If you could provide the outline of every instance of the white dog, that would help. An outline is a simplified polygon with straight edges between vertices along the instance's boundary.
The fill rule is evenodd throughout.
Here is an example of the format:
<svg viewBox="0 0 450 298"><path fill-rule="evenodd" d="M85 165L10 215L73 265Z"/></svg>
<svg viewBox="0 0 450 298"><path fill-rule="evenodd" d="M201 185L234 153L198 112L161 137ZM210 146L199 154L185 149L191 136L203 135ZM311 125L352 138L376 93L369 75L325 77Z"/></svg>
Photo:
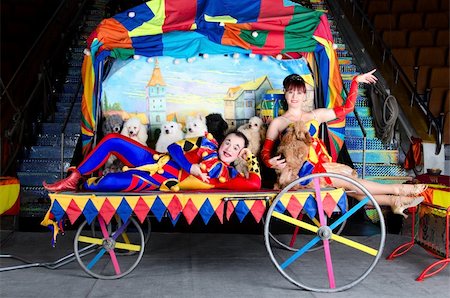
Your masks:
<svg viewBox="0 0 450 298"><path fill-rule="evenodd" d="M123 128L121 132L121 134L137 141L143 145L147 146L147 142L148 136L147 127L143 124L141 122L139 118L135 117L129 119L124 123Z"/></svg>
<svg viewBox="0 0 450 298"><path fill-rule="evenodd" d="M143 145L147 146L148 133L147 132L147 127L141 123L140 118L134 117L127 120L123 125L122 129L121 134L137 141ZM106 163L105 164L103 173L104 175L110 172L120 172L123 165L117 158L115 155L111 154Z"/></svg>
<svg viewBox="0 0 450 298"><path fill-rule="evenodd" d="M197 117L188 116L186 120L186 131L185 138L189 138L205 136L205 135L208 131L206 124L206 118L200 115L195 116Z"/></svg>
<svg viewBox="0 0 450 298"><path fill-rule="evenodd" d="M161 128L161 134L160 134L155 146L155 150L159 152L163 153L167 152L167 147L171 144L180 140L184 138L184 134L182 130L182 125L179 123L171 121L170 121L163 123L163 124Z"/></svg>
<svg viewBox="0 0 450 298"><path fill-rule="evenodd" d="M248 148L255 156L259 155L261 147L265 139L266 132L266 128L261 118L255 116L250 118L248 123L240 126L237 130L243 133L247 138L249 142ZM240 159L235 162L235 166L238 171L242 173L248 178L248 172L246 162Z"/></svg>
<svg viewBox="0 0 450 298"><path fill-rule="evenodd" d="M248 147L252 153L256 156L259 154L262 145L265 139L266 132L266 128L261 118L255 116L250 118L248 123L240 126L237 131L240 131L246 136L249 142L249 146Z"/></svg>

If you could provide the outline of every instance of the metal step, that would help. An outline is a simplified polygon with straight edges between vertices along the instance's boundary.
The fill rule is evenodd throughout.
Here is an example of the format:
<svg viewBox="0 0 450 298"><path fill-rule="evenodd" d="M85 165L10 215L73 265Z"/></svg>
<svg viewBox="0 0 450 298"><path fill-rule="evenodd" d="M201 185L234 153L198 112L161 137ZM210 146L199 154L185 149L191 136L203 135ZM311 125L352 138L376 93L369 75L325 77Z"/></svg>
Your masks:
<svg viewBox="0 0 450 298"><path fill-rule="evenodd" d="M392 148L388 145L383 144L383 142L376 138L366 139L366 140L366 150L396 150L396 148ZM358 149L362 150L364 145L364 142L363 138L359 137L351 137L351 136L345 138L345 142L349 150L358 150Z"/></svg>
<svg viewBox="0 0 450 298"><path fill-rule="evenodd" d="M371 109L369 107L365 106L355 106L355 109L360 117L372 117ZM350 112L347 117L355 117L355 116L354 112Z"/></svg>
<svg viewBox="0 0 450 298"><path fill-rule="evenodd" d="M397 164L399 160L398 154L398 150L365 150L365 159L366 163L374 163L393 164ZM352 161L354 162L363 163L363 150L347 150L350 156Z"/></svg>
<svg viewBox="0 0 450 298"><path fill-rule="evenodd" d="M389 164L391 165L381 164L366 164L365 171L366 178L367 177L403 177L407 176L407 174L405 170L399 165ZM354 163L354 165L355 169L360 177L362 176L362 163Z"/></svg>
<svg viewBox="0 0 450 298"><path fill-rule="evenodd" d="M364 117L360 115L360 119L365 129L372 128L374 127L373 122L373 118L371 117ZM352 117L349 113L346 118L346 129L350 127L359 127L358 121L357 121L356 117Z"/></svg>
<svg viewBox="0 0 450 298"><path fill-rule="evenodd" d="M50 134L60 135L62 127L61 123L42 123L41 126L41 134L45 134L52 135ZM80 123L68 123L66 127L65 133L68 135L72 135L81 134L81 130Z"/></svg>
<svg viewBox="0 0 450 298"><path fill-rule="evenodd" d="M61 179L60 173L58 172L17 172L17 175L20 181L20 185L27 186L42 187L42 182L45 181L51 183L55 182Z"/></svg>
<svg viewBox="0 0 450 298"><path fill-rule="evenodd" d="M56 147L61 145L61 135L59 134L57 135L39 134L37 138L36 146L52 146ZM78 135L65 135L64 142L64 146L69 147L76 147L78 141L80 136Z"/></svg>
<svg viewBox="0 0 450 298"><path fill-rule="evenodd" d="M346 127L345 130L345 137L358 137L362 138L363 136L361 129L359 127ZM369 140L370 139L376 138L375 129L372 127L365 127L366 132L366 136Z"/></svg>
<svg viewBox="0 0 450 298"><path fill-rule="evenodd" d="M23 172L42 172L43 168L50 172L61 172L61 167L63 167L63 172L67 172L67 170L70 166L70 161L71 163L72 158L64 158L62 165L60 160L54 159L25 159L19 162L18 171Z"/></svg>
<svg viewBox="0 0 450 298"><path fill-rule="evenodd" d="M61 148L58 146L32 146L28 151L26 156L30 159L55 159L57 160L61 158ZM65 147L64 150L64 158L72 158L75 151L75 147Z"/></svg>

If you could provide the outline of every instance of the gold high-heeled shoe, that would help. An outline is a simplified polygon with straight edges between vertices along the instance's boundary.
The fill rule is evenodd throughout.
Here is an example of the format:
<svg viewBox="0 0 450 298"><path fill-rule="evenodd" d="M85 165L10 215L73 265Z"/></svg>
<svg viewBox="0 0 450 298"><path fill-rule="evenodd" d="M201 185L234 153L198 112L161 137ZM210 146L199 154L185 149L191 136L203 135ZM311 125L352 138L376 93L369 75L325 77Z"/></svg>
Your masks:
<svg viewBox="0 0 450 298"><path fill-rule="evenodd" d="M396 214L402 215L405 219L409 216L404 213L404 210L419 205L424 199L424 197L410 197L412 198L407 197L403 197L403 200L401 196L395 196L394 202L394 206L391 207L393 213Z"/></svg>
<svg viewBox="0 0 450 298"><path fill-rule="evenodd" d="M423 184L413 184L413 186L412 190L408 191L406 189L406 185L408 184L403 184L400 186L399 195L400 196L416 197L421 196L422 193L427 190L428 186L429 185Z"/></svg>

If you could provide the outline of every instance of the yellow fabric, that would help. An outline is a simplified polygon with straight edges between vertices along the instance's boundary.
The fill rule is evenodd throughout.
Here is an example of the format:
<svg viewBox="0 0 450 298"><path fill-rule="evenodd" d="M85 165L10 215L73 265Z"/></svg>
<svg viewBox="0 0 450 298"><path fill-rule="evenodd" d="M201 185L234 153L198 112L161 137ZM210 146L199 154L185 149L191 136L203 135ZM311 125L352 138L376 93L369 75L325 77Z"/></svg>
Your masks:
<svg viewBox="0 0 450 298"><path fill-rule="evenodd" d="M20 185L16 179L17 183L11 183L10 184L11 180L7 181L4 182L9 184L3 184L3 180L0 186L0 215L11 208L16 202L19 196L20 189Z"/></svg>

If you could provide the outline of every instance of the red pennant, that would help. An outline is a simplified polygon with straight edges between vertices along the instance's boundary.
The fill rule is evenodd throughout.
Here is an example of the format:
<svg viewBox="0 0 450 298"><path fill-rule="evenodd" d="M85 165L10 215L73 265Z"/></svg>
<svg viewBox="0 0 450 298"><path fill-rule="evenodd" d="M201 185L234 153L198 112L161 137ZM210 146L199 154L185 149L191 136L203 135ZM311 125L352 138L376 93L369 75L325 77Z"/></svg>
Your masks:
<svg viewBox="0 0 450 298"><path fill-rule="evenodd" d="M329 193L327 193L324 198L323 201L323 208L326 213L329 216L327 217L331 217L334 210L337 204Z"/></svg>
<svg viewBox="0 0 450 298"><path fill-rule="evenodd" d="M293 195L292 195L286 207L286 208L293 218L298 218L299 215L303 207L296 197Z"/></svg>
<svg viewBox="0 0 450 298"><path fill-rule="evenodd" d="M185 217L189 225L190 224L191 224L198 212L198 210L190 198L183 209L183 214Z"/></svg>
<svg viewBox="0 0 450 298"><path fill-rule="evenodd" d="M101 215L107 224L109 223L112 217L116 212L116 211L114 207L109 201L107 198L106 198L102 206L99 211L99 215Z"/></svg>
<svg viewBox="0 0 450 298"><path fill-rule="evenodd" d="M173 220L174 219L179 215L179 214L182 210L182 205L176 195L174 195L171 200L167 207L167 209L169 212Z"/></svg>
<svg viewBox="0 0 450 298"><path fill-rule="evenodd" d="M252 214L256 222L259 223L261 219L265 212L266 208L265 203L264 204L262 200L256 200L253 205L250 211Z"/></svg>
<svg viewBox="0 0 450 298"><path fill-rule="evenodd" d="M141 197L140 197L136 204L136 205L133 211L134 211L134 213L137 217L139 219L140 223L143 223L150 209L150 208Z"/></svg>
<svg viewBox="0 0 450 298"><path fill-rule="evenodd" d="M227 206L226 215L227 218L229 221L232 214L234 211L234 206L231 201L227 203Z"/></svg>
<svg viewBox="0 0 450 298"><path fill-rule="evenodd" d="M67 208L66 213L72 225L73 225L82 212L81 210L75 202L76 201L72 200L71 201Z"/></svg>
<svg viewBox="0 0 450 298"><path fill-rule="evenodd" d="M222 200L215 211L216 214L220 222L223 224L224 207L224 201Z"/></svg>

